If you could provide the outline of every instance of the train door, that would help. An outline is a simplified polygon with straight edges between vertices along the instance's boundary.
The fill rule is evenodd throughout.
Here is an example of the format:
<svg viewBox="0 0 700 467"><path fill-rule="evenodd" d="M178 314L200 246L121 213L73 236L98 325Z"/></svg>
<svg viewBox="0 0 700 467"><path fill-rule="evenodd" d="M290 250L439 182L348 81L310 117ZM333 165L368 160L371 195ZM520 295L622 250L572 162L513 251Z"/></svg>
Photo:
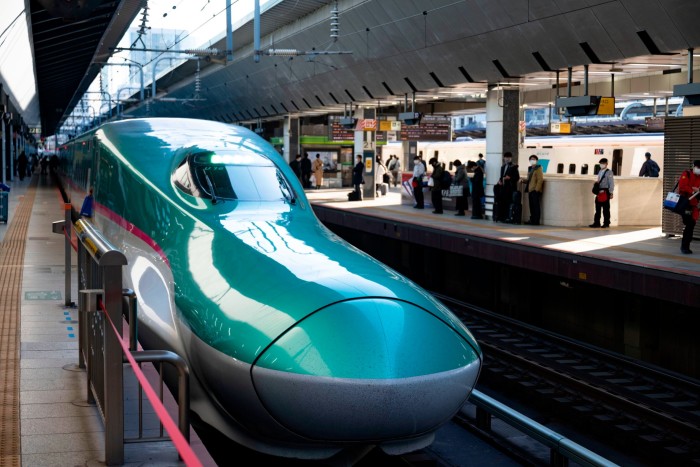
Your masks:
<svg viewBox="0 0 700 467"><path fill-rule="evenodd" d="M621 175L623 156L623 149L614 149L612 157L612 168L614 176L619 176Z"/></svg>

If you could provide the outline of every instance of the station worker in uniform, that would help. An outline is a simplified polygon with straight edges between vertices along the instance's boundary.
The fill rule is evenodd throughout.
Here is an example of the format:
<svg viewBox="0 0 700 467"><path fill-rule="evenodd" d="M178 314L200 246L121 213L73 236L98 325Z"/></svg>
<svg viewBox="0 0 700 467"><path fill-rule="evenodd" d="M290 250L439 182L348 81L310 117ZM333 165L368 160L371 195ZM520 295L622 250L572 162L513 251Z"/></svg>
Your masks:
<svg viewBox="0 0 700 467"><path fill-rule="evenodd" d="M610 224L610 201L613 197L614 185L614 180L612 171L608 167L608 161L606 157L599 160L600 168L597 181L598 185L598 192L595 199L595 209L594 222L588 226L594 228L600 227L604 228L608 228ZM603 216L603 225L600 224L601 208Z"/></svg>
<svg viewBox="0 0 700 467"><path fill-rule="evenodd" d="M690 245L692 238L694 229L699 216L699 195L690 200L689 209L681 216L685 227L683 231L681 246L681 252L684 254L691 254ZM693 161L693 169L684 171L681 175L679 182L679 194L689 197L700 191L700 160Z"/></svg>

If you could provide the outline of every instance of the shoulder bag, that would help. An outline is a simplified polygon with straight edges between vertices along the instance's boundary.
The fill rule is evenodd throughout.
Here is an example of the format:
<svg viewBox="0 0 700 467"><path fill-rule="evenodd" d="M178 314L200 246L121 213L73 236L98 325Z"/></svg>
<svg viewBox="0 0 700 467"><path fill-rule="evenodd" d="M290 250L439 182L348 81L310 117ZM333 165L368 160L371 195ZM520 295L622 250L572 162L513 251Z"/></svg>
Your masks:
<svg viewBox="0 0 700 467"><path fill-rule="evenodd" d="M679 181L678 181L671 192L668 193L663 203L663 207L675 213L682 215L690 208L689 204L690 200L699 194L697 193L690 197L685 196L678 193L676 191L679 185Z"/></svg>

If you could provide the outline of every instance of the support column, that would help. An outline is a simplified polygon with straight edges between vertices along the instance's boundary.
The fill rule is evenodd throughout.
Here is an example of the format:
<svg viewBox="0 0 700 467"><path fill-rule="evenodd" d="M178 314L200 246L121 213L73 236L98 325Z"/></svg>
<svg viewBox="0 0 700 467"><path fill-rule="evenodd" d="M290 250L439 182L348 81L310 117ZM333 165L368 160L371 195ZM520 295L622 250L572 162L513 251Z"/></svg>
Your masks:
<svg viewBox="0 0 700 467"><path fill-rule="evenodd" d="M284 120L283 133L283 158L289 163L295 158L297 154L301 154L301 150L299 142L300 128L300 122L298 118L293 118L287 115Z"/></svg>
<svg viewBox="0 0 700 467"><path fill-rule="evenodd" d="M376 116L376 109L371 108L360 110L360 129L355 131L354 148L354 157L358 154L362 155L365 169L364 174L364 179L365 183L362 189L363 195L363 199L375 199L376 195L375 177L376 171L376 131L378 127ZM363 121L373 121L375 126L370 129L370 125L363 124Z"/></svg>
<svg viewBox="0 0 700 467"><path fill-rule="evenodd" d="M493 210L493 188L499 179L504 152L511 152L513 156L513 163L518 164L519 116L519 89L500 89L490 84L487 92L486 113L487 122L486 129L486 152L485 156L486 162L486 215L492 218Z"/></svg>

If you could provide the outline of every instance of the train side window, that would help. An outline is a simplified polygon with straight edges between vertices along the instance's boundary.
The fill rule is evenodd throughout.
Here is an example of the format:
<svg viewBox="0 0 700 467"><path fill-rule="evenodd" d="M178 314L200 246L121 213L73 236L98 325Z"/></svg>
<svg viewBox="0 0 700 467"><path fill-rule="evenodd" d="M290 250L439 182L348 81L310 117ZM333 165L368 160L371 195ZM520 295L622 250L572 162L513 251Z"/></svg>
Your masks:
<svg viewBox="0 0 700 467"><path fill-rule="evenodd" d="M594 167L594 175L598 175L598 174L600 171L600 166L599 164L595 164Z"/></svg>
<svg viewBox="0 0 700 467"><path fill-rule="evenodd" d="M575 174L576 172L576 165L574 164L569 164L568 174Z"/></svg>
<svg viewBox="0 0 700 467"><path fill-rule="evenodd" d="M557 166L557 173L559 174L563 174L564 172L564 165L563 163L559 163Z"/></svg>
<svg viewBox="0 0 700 467"><path fill-rule="evenodd" d="M587 175L588 173L588 168L589 168L588 164L582 164L581 169L581 175Z"/></svg>

